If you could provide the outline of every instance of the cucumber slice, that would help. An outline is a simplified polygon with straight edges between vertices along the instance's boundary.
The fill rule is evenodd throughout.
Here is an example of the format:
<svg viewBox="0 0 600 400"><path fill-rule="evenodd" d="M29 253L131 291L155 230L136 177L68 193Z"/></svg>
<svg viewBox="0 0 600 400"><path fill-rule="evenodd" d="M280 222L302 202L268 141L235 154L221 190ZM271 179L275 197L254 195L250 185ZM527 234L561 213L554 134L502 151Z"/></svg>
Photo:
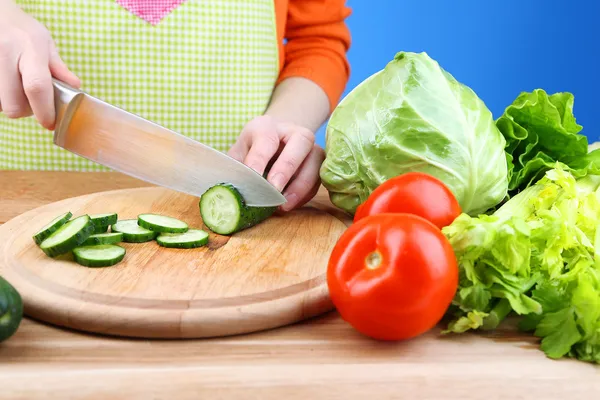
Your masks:
<svg viewBox="0 0 600 400"><path fill-rule="evenodd" d="M39 246L42 242L63 225L69 221L72 216L72 212L67 212L57 217L50 222L38 231L33 237L34 242Z"/></svg>
<svg viewBox="0 0 600 400"><path fill-rule="evenodd" d="M114 232L123 234L123 242L137 243L141 243L150 241L155 239L158 235L158 233L144 228L138 225L138 221L134 219L129 219L127 220L121 220L111 226L111 231Z"/></svg>
<svg viewBox="0 0 600 400"><path fill-rule="evenodd" d="M140 214L138 217L138 225L149 230L162 233L183 233L187 231L188 227L187 223L177 219L171 217L154 214Z"/></svg>
<svg viewBox="0 0 600 400"><path fill-rule="evenodd" d="M96 214L90 215L90 218L96 227L107 227L116 223L118 219L118 215L115 213L108 213L104 214Z"/></svg>
<svg viewBox="0 0 600 400"><path fill-rule="evenodd" d="M277 207L251 207L247 206L238 190L230 184L221 184L209 188L201 197L199 204L201 216L205 225L215 233L223 235L229 235L251 227L263 221L272 215L275 211Z"/></svg>
<svg viewBox="0 0 600 400"><path fill-rule="evenodd" d="M93 234L99 234L106 233L108 230L109 226L102 226L94 225L94 229Z"/></svg>
<svg viewBox="0 0 600 400"><path fill-rule="evenodd" d="M122 247L112 244L104 244L106 245L84 246L76 247L73 251L74 260L79 264L88 267L105 267L114 265L122 261L127 251Z"/></svg>
<svg viewBox="0 0 600 400"><path fill-rule="evenodd" d="M163 233L156 238L158 245L169 248L178 248L187 249L199 247L206 245L209 237L208 233L202 230L190 229L184 233Z"/></svg>
<svg viewBox="0 0 600 400"><path fill-rule="evenodd" d="M119 232L112 232L110 233L106 233L94 234L89 237L82 244L82 246L102 245L111 244L115 244L121 242L123 239L123 234Z"/></svg>
<svg viewBox="0 0 600 400"><path fill-rule="evenodd" d="M71 220L62 226L43 241L40 245L41 250L50 257L55 257L64 254L81 245L93 232L94 226L88 215L84 215Z"/></svg>

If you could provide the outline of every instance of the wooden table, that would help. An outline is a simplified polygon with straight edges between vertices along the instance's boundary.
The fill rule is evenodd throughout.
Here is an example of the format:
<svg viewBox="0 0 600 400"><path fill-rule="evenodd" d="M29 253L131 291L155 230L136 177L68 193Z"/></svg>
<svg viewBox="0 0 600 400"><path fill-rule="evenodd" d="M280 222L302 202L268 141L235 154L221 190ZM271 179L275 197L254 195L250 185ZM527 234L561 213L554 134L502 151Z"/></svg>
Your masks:
<svg viewBox="0 0 600 400"><path fill-rule="evenodd" d="M439 338L437 329L413 341L402 343L380 343L361 336L339 318L335 312L292 326L244 336L194 341L154 341L110 338L59 329L25 318L16 334L0 346L0 399L231 399L343 399L367 398L374 400L394 398L411 399L600 399L600 367L571 360L554 361L546 358L539 349L535 338L518 334L511 327L486 335L465 334L458 337ZM121 175L101 173L0 172L0 224L32 208L68 197L105 190L148 185Z"/></svg>

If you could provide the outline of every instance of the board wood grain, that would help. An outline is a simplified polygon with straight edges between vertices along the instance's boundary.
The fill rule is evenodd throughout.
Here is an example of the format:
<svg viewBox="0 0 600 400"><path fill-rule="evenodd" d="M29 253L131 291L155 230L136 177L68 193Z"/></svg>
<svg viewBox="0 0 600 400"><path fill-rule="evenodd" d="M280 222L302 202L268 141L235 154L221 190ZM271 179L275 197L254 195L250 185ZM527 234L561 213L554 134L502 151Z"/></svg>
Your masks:
<svg viewBox="0 0 600 400"><path fill-rule="evenodd" d="M205 229L200 216L197 198L158 187L147 187L89 194L52 203L29 211L11 220L0 228L1 274L17 288L24 300L26 314L34 318L57 325L91 332L114 335L151 338L193 338L239 334L272 328L296 322L333 309L328 297L325 275L329 255L337 240L352 220L332 207L323 191L305 206L291 213L273 216L263 223L229 237L211 234L207 246L195 249L169 249L161 247L154 241L145 243L120 243L127 251L124 261L114 266L103 268L88 268L78 265L68 256L53 259L46 256L33 242L32 235L54 217L67 211L75 215L116 212L120 219L130 219L147 212L167 215L184 220L192 227Z"/></svg>
<svg viewBox="0 0 600 400"><path fill-rule="evenodd" d="M58 327L25 317L14 336L0 345L0 398L9 400L52 399L102 400L109 399L225 399L415 399L448 400L499 399L590 400L600 398L600 366L569 359L550 360L540 350L539 338L518 331L509 320L495 331L441 337L439 327L411 341L386 343L372 340L359 334L334 311L295 324L251 334L193 340L148 340L100 335ZM0 222L5 222L39 206L70 197L108 190L149 185L120 174L100 172L0 171Z"/></svg>

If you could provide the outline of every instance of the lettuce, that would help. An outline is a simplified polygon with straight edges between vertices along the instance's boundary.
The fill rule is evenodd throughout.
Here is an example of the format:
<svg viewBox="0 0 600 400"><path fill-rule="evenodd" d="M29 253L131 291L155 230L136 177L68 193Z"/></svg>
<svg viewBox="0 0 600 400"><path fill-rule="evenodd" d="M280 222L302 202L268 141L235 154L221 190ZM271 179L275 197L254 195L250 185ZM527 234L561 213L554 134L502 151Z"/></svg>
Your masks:
<svg viewBox="0 0 600 400"><path fill-rule="evenodd" d="M525 189L544 176L545 172L553 168L556 162L559 162L576 177L582 177L589 173L600 174L600 150L589 153L587 136L579 134L583 127L577 123L573 112L574 96L567 92L548 95L543 89L537 89L532 92L523 92L508 106L497 120L496 124L506 141L506 150L508 161L508 188L510 197Z"/></svg>
<svg viewBox="0 0 600 400"><path fill-rule="evenodd" d="M494 329L510 312L520 316L520 328L541 338L541 348L549 358L568 356L587 361L600 362L600 228L600 175L590 174L578 179L558 162L551 169L547 170L542 178L501 206L495 213L474 218L464 214L442 230L454 248L460 267L459 289L448 313L452 319L444 333L458 333L473 329Z"/></svg>
<svg viewBox="0 0 600 400"><path fill-rule="evenodd" d="M383 69L367 79L350 92L334 110L326 129L326 158L321 168L320 174L323 184L329 192L332 203L351 214L363 203L374 189L389 178L411 171L424 172L436 177L446 184L456 197L463 211L471 215L485 212L505 199L508 190L506 142L496 125L491 113L480 98L468 87L458 81L425 53L400 52Z"/></svg>

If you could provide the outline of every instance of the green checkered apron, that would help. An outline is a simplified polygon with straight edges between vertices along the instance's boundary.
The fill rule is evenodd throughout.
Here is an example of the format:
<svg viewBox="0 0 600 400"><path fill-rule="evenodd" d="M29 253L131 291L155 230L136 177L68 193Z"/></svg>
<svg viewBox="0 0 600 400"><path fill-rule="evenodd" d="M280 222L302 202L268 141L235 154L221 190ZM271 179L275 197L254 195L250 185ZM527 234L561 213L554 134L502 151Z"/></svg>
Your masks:
<svg viewBox="0 0 600 400"><path fill-rule="evenodd" d="M234 143L245 123L264 112L269 101L278 75L278 48L273 0L189 0L181 2L159 22L146 20L115 0L16 0L19 5L49 29L66 64L82 81L82 89L99 98L225 152ZM54 146L51 133L41 127L33 117L13 121L0 113L0 169L104 171L108 169Z"/></svg>

